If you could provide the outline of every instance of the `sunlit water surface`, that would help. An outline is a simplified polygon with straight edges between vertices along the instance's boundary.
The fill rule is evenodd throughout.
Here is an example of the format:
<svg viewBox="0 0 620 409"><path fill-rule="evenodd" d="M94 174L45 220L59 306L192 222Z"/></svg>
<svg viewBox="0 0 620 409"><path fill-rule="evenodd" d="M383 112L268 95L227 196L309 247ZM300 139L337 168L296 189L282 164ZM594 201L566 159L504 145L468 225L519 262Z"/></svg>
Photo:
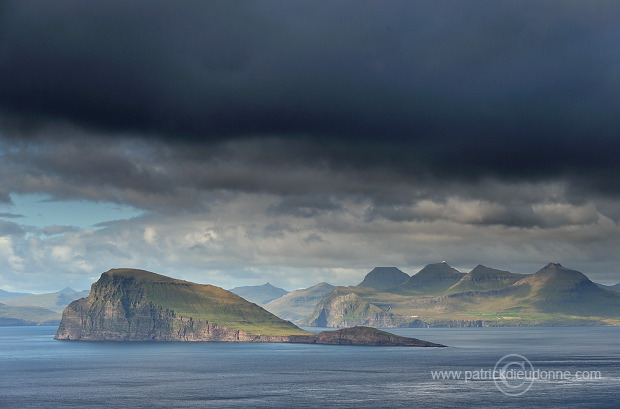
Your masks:
<svg viewBox="0 0 620 409"><path fill-rule="evenodd" d="M406 408L423 407L462 408L475 407L620 408L620 327L399 329L391 332L449 345L448 348L362 347L288 344L77 342L52 340L57 327L0 327L0 408L349 408ZM493 369L498 360L508 354L522 354L538 370L598 373L596 379L571 379L537 380L520 396L509 396L498 390L495 380L433 379L432 371L467 371L471 374Z"/></svg>

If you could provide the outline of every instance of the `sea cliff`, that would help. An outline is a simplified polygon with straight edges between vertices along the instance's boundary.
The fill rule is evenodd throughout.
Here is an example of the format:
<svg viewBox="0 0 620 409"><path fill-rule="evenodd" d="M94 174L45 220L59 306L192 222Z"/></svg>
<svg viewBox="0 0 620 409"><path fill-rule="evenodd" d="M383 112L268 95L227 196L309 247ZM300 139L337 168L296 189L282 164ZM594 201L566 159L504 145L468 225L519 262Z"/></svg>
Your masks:
<svg viewBox="0 0 620 409"><path fill-rule="evenodd" d="M348 345L393 346L444 346L412 338L401 337L369 327L357 327L314 334L303 330L232 293L217 287L197 284L171 278L140 270L123 269L106 271L93 286L88 296L73 302L65 308L55 339L81 341L209 341L232 342L267 342Z"/></svg>

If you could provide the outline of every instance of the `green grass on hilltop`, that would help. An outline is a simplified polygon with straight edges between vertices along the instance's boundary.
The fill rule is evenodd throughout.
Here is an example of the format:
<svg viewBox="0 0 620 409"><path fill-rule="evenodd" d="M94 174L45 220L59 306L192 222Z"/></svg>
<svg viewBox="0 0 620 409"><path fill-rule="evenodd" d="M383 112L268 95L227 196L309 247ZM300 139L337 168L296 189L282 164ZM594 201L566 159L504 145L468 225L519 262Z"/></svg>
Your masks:
<svg viewBox="0 0 620 409"><path fill-rule="evenodd" d="M519 275L480 266L473 273L462 277L458 284L446 290L439 286L426 286L434 289L426 293L405 292L398 288L391 290L381 290L359 287L337 287L330 295L354 293L363 300L367 301L393 315L395 325L420 320L427 322L481 320L500 325L620 325L620 293L602 289L592 283L583 273L565 268L558 264L550 264L532 275ZM320 302L324 304L329 301L329 296Z"/></svg>
<svg viewBox="0 0 620 409"><path fill-rule="evenodd" d="M133 291L142 291L149 302L170 310L178 314L219 324L231 329L240 330L251 334L272 335L299 335L307 333L288 321L283 320L260 307L231 292L215 286L192 283L141 270L117 269L103 274L102 279L107 275L107 279L125 281L125 289L131 287Z"/></svg>

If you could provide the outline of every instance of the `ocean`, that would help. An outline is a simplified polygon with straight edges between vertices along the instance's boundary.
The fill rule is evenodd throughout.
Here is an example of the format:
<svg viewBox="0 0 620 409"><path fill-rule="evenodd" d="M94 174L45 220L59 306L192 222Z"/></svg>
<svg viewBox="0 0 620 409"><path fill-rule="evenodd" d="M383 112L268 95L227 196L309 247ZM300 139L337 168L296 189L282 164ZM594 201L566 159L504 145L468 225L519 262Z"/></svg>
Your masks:
<svg viewBox="0 0 620 409"><path fill-rule="evenodd" d="M390 332L448 345L448 348L369 347L289 344L72 342L52 340L57 327L0 327L0 408L376 408L471 408L498 407L511 408L534 407L557 408L620 408L620 327L559 327L412 329L395 329ZM503 377L493 376L494 371L504 368Z"/></svg>

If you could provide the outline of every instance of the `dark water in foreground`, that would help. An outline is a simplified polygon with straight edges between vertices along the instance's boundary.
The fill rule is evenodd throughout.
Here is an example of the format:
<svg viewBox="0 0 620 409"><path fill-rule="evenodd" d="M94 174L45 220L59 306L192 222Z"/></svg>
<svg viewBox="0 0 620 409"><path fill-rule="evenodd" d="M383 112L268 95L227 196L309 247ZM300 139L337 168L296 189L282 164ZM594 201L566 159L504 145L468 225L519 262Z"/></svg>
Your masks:
<svg viewBox="0 0 620 409"><path fill-rule="evenodd" d="M0 327L0 408L215 408L392 408L439 407L460 408L477 407L620 408L620 327L539 328L405 329L392 332L450 345L450 348L359 347L285 344L177 343L98 343L54 341L55 327ZM530 360L535 370L571 373L570 379L535 380L528 391L518 396L509 396L499 391L493 380L433 379L431 371L468 371L470 377L493 369L498 360L508 354L521 354ZM596 379L576 379L577 370L591 373ZM509 384L508 392L517 393L522 382Z"/></svg>

